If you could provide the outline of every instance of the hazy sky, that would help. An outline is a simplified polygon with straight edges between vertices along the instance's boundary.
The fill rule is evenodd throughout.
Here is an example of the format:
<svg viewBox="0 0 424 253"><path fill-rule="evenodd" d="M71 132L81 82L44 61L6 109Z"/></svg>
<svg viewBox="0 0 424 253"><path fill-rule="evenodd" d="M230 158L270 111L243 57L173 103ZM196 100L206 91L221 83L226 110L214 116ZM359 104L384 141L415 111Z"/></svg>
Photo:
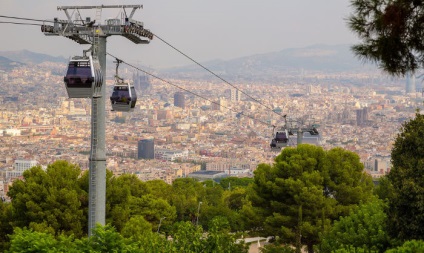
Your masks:
<svg viewBox="0 0 424 253"><path fill-rule="evenodd" d="M14 16L38 19L66 18L64 11L57 11L57 6L82 5L141 4L145 7L136 11L134 19L144 22L145 27L188 55L201 62L217 59L229 59L256 54L279 51L288 48L296 48L319 44L352 44L358 41L355 35L349 31L345 21L352 9L349 0L188 0L129 0L125 1L111 0L0 0L0 15ZM0 24L2 35L0 41L0 51L7 51L27 49L33 51L57 56L61 55L67 57L81 53L87 46L80 45L66 38L45 36L37 26L27 26ZM191 64L190 61L156 38L149 45L136 45L121 36L108 37L107 51L128 61L158 68ZM113 18L119 15L119 10L105 10L101 19ZM94 20L95 10L85 10L81 11L82 17L91 16ZM14 21L1 18L0 21Z"/></svg>

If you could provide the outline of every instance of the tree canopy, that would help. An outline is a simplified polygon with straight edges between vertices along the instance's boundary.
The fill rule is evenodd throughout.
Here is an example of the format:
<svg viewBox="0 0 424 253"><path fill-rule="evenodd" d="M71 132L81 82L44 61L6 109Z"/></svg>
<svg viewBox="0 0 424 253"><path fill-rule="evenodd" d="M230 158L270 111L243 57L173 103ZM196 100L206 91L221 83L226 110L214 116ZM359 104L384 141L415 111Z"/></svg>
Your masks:
<svg viewBox="0 0 424 253"><path fill-rule="evenodd" d="M335 221L334 225L329 232L325 235L320 247L320 252L325 253L330 253L336 250L349 250L369 252L384 252L390 245L390 240L386 230L387 220L387 216L385 213L385 205L383 201L379 199L374 199L374 200L364 204L353 210L351 212L348 216L342 217L337 221Z"/></svg>
<svg viewBox="0 0 424 253"><path fill-rule="evenodd" d="M286 148L276 157L274 165L261 164L255 172L253 188L254 192L251 198L254 205L264 217L264 230L266 234L280 236L284 242L294 245L300 250L301 245L308 245L308 252L313 252L313 246L320 242L320 235L330 226L332 221L343 215L347 215L351 209L363 201L367 201L372 194L373 185L370 176L365 173L357 155L351 152L338 148L326 151L320 147L304 144L294 148Z"/></svg>
<svg viewBox="0 0 424 253"><path fill-rule="evenodd" d="M234 235L230 234L228 230L228 223L222 218L216 218L211 221L211 232L206 236L202 234L203 230L200 226L196 226L189 222L179 222L175 223L171 234L173 240L168 240L167 238L148 230L131 229L122 235L111 225L102 226L98 225L94 228L92 236L79 239L72 236L61 235L56 237L51 234L27 229L16 228L14 232L11 236L11 244L8 252L19 253L35 252L40 253L53 253L66 252L75 253L79 252L94 253L114 252L151 253L161 252L166 253L184 252L191 253L205 252L216 253L247 253L247 246L242 242L237 242ZM145 225L142 219L136 218L135 222L143 228ZM128 236L127 232L136 232L135 236ZM132 226L134 228L138 225Z"/></svg>
<svg viewBox="0 0 424 253"><path fill-rule="evenodd" d="M391 189L392 193L389 197L389 206L388 210L389 224L389 231L392 237L403 240L424 239L424 155L424 116L417 112L414 119L404 123L401 130L396 139L391 153L392 167L388 177L391 184Z"/></svg>
<svg viewBox="0 0 424 253"><path fill-rule="evenodd" d="M422 10L424 6L422 1L388 0L350 0L353 9L353 13L348 19L348 24L351 30L358 35L361 43L352 47L355 54L363 59L372 61L378 63L381 68L389 73L396 75L404 74L409 71L414 71L424 66L424 13Z"/></svg>
<svg viewBox="0 0 424 253"><path fill-rule="evenodd" d="M62 233L73 234L77 236L82 236L86 230L87 217L84 213L84 207L81 200L87 199L87 193L79 187L78 182L81 171L78 167L65 161L58 161L49 165L45 171L39 166L23 172L23 180L18 180L13 183L8 193L12 200L13 219L12 223L14 227L29 227L35 230L42 231L48 230L52 233Z"/></svg>

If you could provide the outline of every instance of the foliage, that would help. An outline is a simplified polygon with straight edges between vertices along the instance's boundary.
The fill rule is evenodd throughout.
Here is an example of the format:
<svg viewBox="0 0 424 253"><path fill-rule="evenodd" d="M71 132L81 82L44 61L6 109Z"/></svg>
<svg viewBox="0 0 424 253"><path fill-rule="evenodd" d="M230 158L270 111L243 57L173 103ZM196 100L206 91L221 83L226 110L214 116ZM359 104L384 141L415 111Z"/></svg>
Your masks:
<svg viewBox="0 0 424 253"><path fill-rule="evenodd" d="M329 228L332 221L343 215L347 215L349 211L362 201L367 201L372 194L373 185L370 177L365 173L357 155L349 151L338 148L326 151L319 147L304 144L294 148L286 148L276 157L274 165L260 164L255 172L253 192L250 198L255 208L259 209L258 214L265 217L264 226L264 233L282 237L282 242L297 245L298 251L302 245L307 245L309 253L313 251L313 246L320 242L320 235Z"/></svg>
<svg viewBox="0 0 424 253"><path fill-rule="evenodd" d="M78 252L89 253L118 252L137 253L152 253L161 252L168 253L185 252L189 253L206 252L215 252L247 253L247 246L243 243L236 243L235 236L228 233L228 224L222 219L214 219L210 234L204 237L201 226L195 226L189 222L178 222L175 224L171 240L149 230L141 232L141 230L131 230L136 234L127 238L118 233L115 228L110 225L103 226L97 225L92 231L92 236L88 238L76 239L72 236L67 236L61 235L55 238L52 234L39 232L24 228L25 229L16 228L14 232L11 236L11 245L8 252L32 252L43 253L67 252L74 253Z"/></svg>
<svg viewBox="0 0 424 253"><path fill-rule="evenodd" d="M0 202L0 252L4 252L5 249L9 247L8 243L9 239L8 235L13 233L13 228L10 223L11 220L12 222L12 207L10 203L5 203L1 201Z"/></svg>
<svg viewBox="0 0 424 253"><path fill-rule="evenodd" d="M253 206L252 201L248 200L245 200L245 204L244 202L242 209L238 212L240 214L243 225L244 230L249 230L249 233L253 235L259 235L262 230L263 232L264 223L264 219L266 211L262 208L257 206ZM248 192L248 197L246 198L249 198L249 196L253 196L255 194L249 194ZM251 191L250 189L249 192Z"/></svg>
<svg viewBox="0 0 424 253"><path fill-rule="evenodd" d="M350 29L359 36L362 43L354 46L353 50L355 54L363 59L372 61L378 63L380 67L389 73L397 75L404 74L408 71L414 71L424 66L424 43L423 39L424 31L423 27L424 13L422 11L423 5L423 1L385 0L350 0L353 10L353 14L349 17L348 22Z"/></svg>
<svg viewBox="0 0 424 253"><path fill-rule="evenodd" d="M231 215L231 211L224 203L222 196L224 191L220 185L214 185L216 186L206 187L205 190L205 195L204 200L201 205L199 211L199 225L202 225L203 228L207 230L209 229L209 221L218 216L227 216L227 217Z"/></svg>
<svg viewBox="0 0 424 253"><path fill-rule="evenodd" d="M208 235L206 239L206 247L203 252L220 253L247 252L248 248L243 242L236 243L236 235L230 233L230 227L228 221L225 217L217 217L212 219L209 226L210 228L208 232Z"/></svg>
<svg viewBox="0 0 424 253"><path fill-rule="evenodd" d="M135 197L130 197L127 203L130 216L142 215L144 219L153 224L157 227L162 217L166 217L166 219L162 221L162 225L171 224L175 221L176 217L176 212L175 207L171 206L169 203L162 199L156 199L152 194L147 194L139 198Z"/></svg>
<svg viewBox="0 0 424 253"><path fill-rule="evenodd" d="M11 241L11 245L8 252L19 253L24 253L33 252L39 253L68 252L72 253L81 252L77 248L73 241L73 238L71 237L60 236L56 239L52 234L34 231L24 228L25 229L16 228L11 236L10 234Z"/></svg>
<svg viewBox="0 0 424 253"><path fill-rule="evenodd" d="M392 168L388 176L388 178L393 188L393 195L389 198L388 219L389 219L388 226L390 235L401 240L424 239L424 155L424 116L417 112L414 119L404 123L401 130L396 139L391 153L392 161Z"/></svg>
<svg viewBox="0 0 424 253"><path fill-rule="evenodd" d="M189 178L180 178L173 181L172 187L172 192L173 192L170 204L176 208L177 214L177 220L182 221L190 221L195 222L197 215L198 207L199 203L203 200L205 193L205 189L202 184L193 179Z"/></svg>
<svg viewBox="0 0 424 253"><path fill-rule="evenodd" d="M156 227L158 226L159 222L162 217L167 217L163 224L173 223L176 217L176 211L174 207L170 206L168 202L162 198L158 198L150 193L150 189L148 185L140 180L134 175L122 175L118 177L112 177L108 180L107 197L107 210L111 210L107 212L107 221L113 224L118 231L120 231L130 219L130 217L142 216L146 220Z"/></svg>
<svg viewBox="0 0 424 253"><path fill-rule="evenodd" d="M231 177L227 177L222 179L221 178L220 185L225 189L234 189L239 187L246 188L249 184L253 183L253 179L251 178L245 178Z"/></svg>
<svg viewBox="0 0 424 253"><path fill-rule="evenodd" d="M168 201L169 202L171 198L172 194L172 186L168 184L162 180L153 180L145 182L148 189L150 194L151 194L157 198L160 198Z"/></svg>
<svg viewBox="0 0 424 253"><path fill-rule="evenodd" d="M374 188L374 194L380 199L385 201L389 201L389 199L393 198L393 187L390 181L387 176L383 176L385 177L381 177L378 181L378 185Z"/></svg>
<svg viewBox="0 0 424 253"><path fill-rule="evenodd" d="M268 245L266 245L262 247L260 252L263 253L295 253L295 251L293 248L286 245L266 244Z"/></svg>
<svg viewBox="0 0 424 253"><path fill-rule="evenodd" d="M14 227L30 227L36 230L43 231L49 231L52 233L59 233L73 234L79 237L86 233L87 218L83 215L84 213L81 199L87 198L87 192L81 190L78 184L80 169L76 166L64 161L57 161L47 166L46 172L39 166L30 169L24 172L23 176L24 180L17 180L10 188L8 195L12 200L13 220L11 221Z"/></svg>
<svg viewBox="0 0 424 253"><path fill-rule="evenodd" d="M124 239L120 234L116 232L115 228L110 225L103 226L97 225L93 230L92 235L87 239L84 238L79 244L81 244L81 252L125 252L124 248L125 249L128 245Z"/></svg>
<svg viewBox="0 0 424 253"><path fill-rule="evenodd" d="M374 200L361 205L356 209L351 212L349 216L341 217L339 221L335 221L334 225L331 229L328 234L325 235L320 248L320 252L333 252L336 250L354 250L351 252L355 252L358 250L363 250L366 252L384 252L388 247L390 243L389 237L386 231L387 216L384 212L385 206L384 201L375 198Z"/></svg>
<svg viewBox="0 0 424 253"><path fill-rule="evenodd" d="M111 225L102 226L98 225L93 231L93 235L89 238L85 238L81 240L77 240L75 243L80 250L80 252L94 253L113 252L140 253L173 252L177 252L170 241L149 230L143 231L142 234L136 234L129 238L122 237Z"/></svg>
<svg viewBox="0 0 424 253"><path fill-rule="evenodd" d="M171 186L159 180L147 182L140 181L136 176L126 174L119 176L115 176L108 170L106 176L106 223L112 225L98 231L99 239L116 236L114 233L122 233L116 239L131 247L129 252L151 252L141 248L147 245L154 252L167 252L167 250L185 248L183 241L192 242L197 240L193 237L201 227L193 225L199 216L199 225L208 230L213 230L211 221L218 216L225 220L225 233L232 231L243 231L252 227L257 227L262 222L255 209L247 198L249 187L246 180L232 179L232 190L222 188L218 183L209 187L204 187L203 183L187 178L177 179ZM48 166L47 171L37 166L24 173L24 179L15 181L8 193L12 200L9 204L0 202L0 249L7 249L9 245L9 235L13 233L14 228L29 228L20 234L29 237L34 236L42 238L60 238L57 236L75 236L70 239L81 249L94 252L104 249L88 248L92 241L86 241L87 229L89 175L88 171L82 172L77 166L64 161L58 161ZM212 247L212 238L216 238L215 244L218 245L221 239L234 240L218 234L224 232L218 229L215 234L220 236L210 238L207 247L202 232L199 237L201 248ZM160 231L164 234L173 234L182 239L171 244L156 233L158 226L161 221ZM178 231L172 229L174 222L182 228ZM189 231L185 238L183 233L184 229ZM226 243L226 247L231 247L232 243ZM181 225L178 221L182 221L186 225ZM134 245L127 242L135 241ZM106 247L120 247L119 245Z"/></svg>
<svg viewBox="0 0 424 253"><path fill-rule="evenodd" d="M247 195L246 189L244 188L236 188L235 190L223 192L222 197L225 204L232 210L241 210L243 206L245 203L245 199Z"/></svg>
<svg viewBox="0 0 424 253"><path fill-rule="evenodd" d="M361 248L353 247L349 246L345 247L347 248L337 249L332 251L332 253L378 253L378 251L374 250L368 250Z"/></svg>
<svg viewBox="0 0 424 253"><path fill-rule="evenodd" d="M386 251L386 253L420 253L424 252L424 241L422 240L410 240L412 241L407 241L401 246L397 248Z"/></svg>
<svg viewBox="0 0 424 253"><path fill-rule="evenodd" d="M130 218L123 228L121 233L123 237L128 238L133 238L136 240L140 240L145 236L151 233L152 233L152 225L141 216L139 216L141 215Z"/></svg>
<svg viewBox="0 0 424 253"><path fill-rule="evenodd" d="M172 231L173 237L173 244L177 251L178 252L189 252L187 253L196 252L202 252L204 246L202 242L202 236L203 230L201 226L194 226L191 222L177 222L174 226Z"/></svg>

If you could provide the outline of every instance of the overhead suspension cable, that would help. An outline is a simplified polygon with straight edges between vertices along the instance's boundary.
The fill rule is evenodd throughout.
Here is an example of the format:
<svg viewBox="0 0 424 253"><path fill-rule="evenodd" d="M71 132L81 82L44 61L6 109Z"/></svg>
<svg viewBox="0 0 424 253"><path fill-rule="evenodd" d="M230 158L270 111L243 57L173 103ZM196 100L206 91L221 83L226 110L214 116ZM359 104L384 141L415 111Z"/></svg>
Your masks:
<svg viewBox="0 0 424 253"><path fill-rule="evenodd" d="M20 17L10 16L0 15L0 17L5 18L14 19L21 20L34 21L43 22L47 22L54 23L54 21L51 21L38 19L24 18Z"/></svg>
<svg viewBox="0 0 424 253"><path fill-rule="evenodd" d="M176 51L184 56L199 66L213 75L222 81L241 92L248 97L256 102L260 104L266 108L270 110L274 113L282 117L285 116L276 112L270 107L262 103L256 99L245 92L241 90L234 85L229 82L206 67L189 56L166 41L160 37L156 34L154 34L155 37L164 43L172 48Z"/></svg>
<svg viewBox="0 0 424 253"><path fill-rule="evenodd" d="M8 24L23 25L28 25L37 26L41 26L42 24L29 23L13 22L4 21L0 21L0 24Z"/></svg>
<svg viewBox="0 0 424 253"><path fill-rule="evenodd" d="M39 22L43 22L54 23L54 21L44 20L36 19L26 18L16 17L0 15L0 18L14 19L21 20L34 21ZM0 23L9 24L23 25L27 25L40 26L44 24L28 23L14 22L4 21L0 21ZM76 26L83 26L85 25L75 24L73 25Z"/></svg>
<svg viewBox="0 0 424 253"><path fill-rule="evenodd" d="M157 35L155 33L154 36L181 54L213 75L224 82L237 90L241 92L248 97L266 108L270 110L274 113L284 118L284 116L274 111L273 109L259 101L245 92L241 90L215 73L198 62L169 43ZM146 74L178 88L184 90L189 93L204 99L214 104L216 104L237 113L245 116L269 126L270 124L255 118L249 115L234 110L230 108L219 104L202 96L183 88L169 82L161 78L139 68L128 63L123 61L127 65L145 73ZM49 22L54 23L54 21L45 20L37 19L25 18L10 16L0 15L0 17L5 18L21 20L35 21L42 22ZM27 23L0 21L0 23L6 24L27 25L39 26L42 24ZM107 54L117 59L116 57L108 53Z"/></svg>
<svg viewBox="0 0 424 253"><path fill-rule="evenodd" d="M282 117L284 116L280 114L275 111L270 107L262 103L261 102L245 92L241 90L237 87L226 80L209 69L189 56L166 41L160 37L156 34L154 34L154 36L164 43L172 48L190 60L216 77L225 83L229 85L242 93L254 101L261 105L270 110L274 113ZM54 21L43 20L39 19L25 18L13 16L0 15L0 17L5 18L21 20L35 21L42 22L49 22L54 23ZM8 24L25 25L42 25L40 24L26 23L14 22L0 21L0 23ZM131 66L134 67L136 66Z"/></svg>
<svg viewBox="0 0 424 253"><path fill-rule="evenodd" d="M263 124L268 126L272 126L269 123L253 117L253 116L234 110L233 109L226 106L222 105L203 96L195 93L189 90L174 84L166 80L146 71L123 60L107 52L106 54L114 58L124 64L142 72L146 74L163 82L178 88L179 89L186 91L186 92L210 102L219 106L221 106L229 110L238 114L240 114L250 118Z"/></svg>

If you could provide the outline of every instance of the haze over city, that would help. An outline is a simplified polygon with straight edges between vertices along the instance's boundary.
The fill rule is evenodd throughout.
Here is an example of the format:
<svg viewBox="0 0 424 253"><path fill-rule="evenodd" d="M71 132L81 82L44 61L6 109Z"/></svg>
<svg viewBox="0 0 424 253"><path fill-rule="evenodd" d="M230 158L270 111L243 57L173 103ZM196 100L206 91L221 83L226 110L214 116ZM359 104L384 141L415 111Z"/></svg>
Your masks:
<svg viewBox="0 0 424 253"><path fill-rule="evenodd" d="M197 60L202 62L218 59L226 60L250 55L275 52L288 48L296 48L319 44L335 45L340 44L354 44L358 39L348 30L345 20L350 13L349 0L330 0L280 1L276 0L260 1L245 1L241 0L225 1L206 1L186 0L178 1L150 0L139 2L106 0L74 1L61 1L44 0L36 1L14 0L3 0L1 6L1 14L4 15L51 20L55 17L66 19L65 13L57 10L57 6L84 5L142 4L144 8L136 12L134 18L143 22L145 27L162 38ZM9 51L26 49L31 51L53 55L69 57L80 53L84 47L72 41L57 37L45 37L37 26L32 27L16 25L0 24L3 34L8 38L0 41L0 51ZM109 38L108 51L132 62L156 68L169 67L191 64L188 60L157 39L152 40L149 45L135 45L121 38ZM103 10L103 19L112 18L118 15L117 11ZM94 10L81 10L82 17L94 16Z"/></svg>

